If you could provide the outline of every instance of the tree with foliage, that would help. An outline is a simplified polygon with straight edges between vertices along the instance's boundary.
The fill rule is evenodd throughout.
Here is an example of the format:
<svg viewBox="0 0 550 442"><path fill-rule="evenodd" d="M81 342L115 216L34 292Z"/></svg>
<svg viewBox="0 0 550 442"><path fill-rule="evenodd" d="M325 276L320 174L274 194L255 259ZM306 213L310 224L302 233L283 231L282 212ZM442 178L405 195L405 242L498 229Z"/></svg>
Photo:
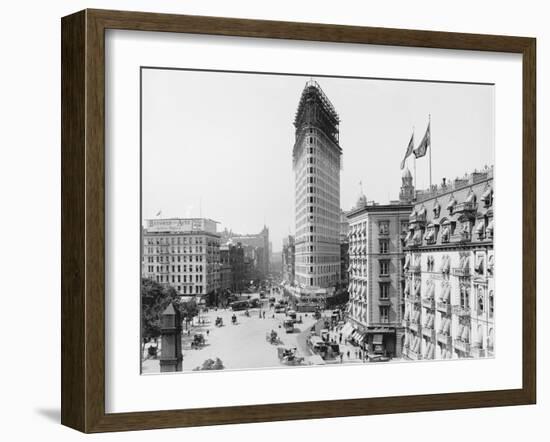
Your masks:
<svg viewBox="0 0 550 442"><path fill-rule="evenodd" d="M338 292L333 296L327 298L326 307L329 308L334 308L342 306L349 302L349 294L347 290L342 290Z"/></svg>
<svg viewBox="0 0 550 442"><path fill-rule="evenodd" d="M203 362L202 366L198 366L193 369L193 371L212 370L221 370L225 368L223 362L218 358L214 359L216 360L210 359L208 359Z"/></svg>
<svg viewBox="0 0 550 442"><path fill-rule="evenodd" d="M162 313L168 306L172 302L177 303L178 295L175 289L168 285L162 285L150 279L142 278L141 283L141 331L144 346L148 340L156 338L160 335L161 330L160 321Z"/></svg>
<svg viewBox="0 0 550 442"><path fill-rule="evenodd" d="M195 300L191 300L186 302L181 301L174 305L179 309L182 319L187 322L192 321L193 318L198 315L199 311L198 305Z"/></svg>

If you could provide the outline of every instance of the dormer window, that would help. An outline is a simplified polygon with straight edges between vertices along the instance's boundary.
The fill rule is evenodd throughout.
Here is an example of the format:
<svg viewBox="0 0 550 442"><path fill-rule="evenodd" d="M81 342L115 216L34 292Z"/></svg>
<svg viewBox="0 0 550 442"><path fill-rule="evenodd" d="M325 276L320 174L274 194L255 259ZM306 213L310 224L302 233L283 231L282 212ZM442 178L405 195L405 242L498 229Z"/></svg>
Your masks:
<svg viewBox="0 0 550 442"><path fill-rule="evenodd" d="M470 189L469 193L465 201L467 203L475 204L477 200L477 198L474 192Z"/></svg>
<svg viewBox="0 0 550 442"><path fill-rule="evenodd" d="M446 209L450 212L448 213L452 215L457 202L453 195L451 195L448 203L446 207Z"/></svg>
<svg viewBox="0 0 550 442"><path fill-rule="evenodd" d="M492 205L493 201L493 191L492 187L488 185L486 189L482 195L481 199L484 203L485 207L489 207Z"/></svg>
<svg viewBox="0 0 550 442"><path fill-rule="evenodd" d="M435 219L439 218L441 209L441 206L437 200L436 199L433 210L433 215Z"/></svg>

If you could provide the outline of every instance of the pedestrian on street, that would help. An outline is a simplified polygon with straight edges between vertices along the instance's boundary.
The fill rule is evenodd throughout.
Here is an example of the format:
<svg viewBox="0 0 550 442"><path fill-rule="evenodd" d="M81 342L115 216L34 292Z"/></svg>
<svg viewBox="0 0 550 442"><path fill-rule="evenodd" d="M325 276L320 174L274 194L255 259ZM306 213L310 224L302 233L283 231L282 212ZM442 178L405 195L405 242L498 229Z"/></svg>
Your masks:
<svg viewBox="0 0 550 442"><path fill-rule="evenodd" d="M344 362L343 361L343 353L340 353L340 363Z"/></svg>
<svg viewBox="0 0 550 442"><path fill-rule="evenodd" d="M209 330L208 328L206 332L207 336L209 336Z"/></svg>
<svg viewBox="0 0 550 442"><path fill-rule="evenodd" d="M348 349L347 354L347 358L350 359L350 352Z"/></svg>

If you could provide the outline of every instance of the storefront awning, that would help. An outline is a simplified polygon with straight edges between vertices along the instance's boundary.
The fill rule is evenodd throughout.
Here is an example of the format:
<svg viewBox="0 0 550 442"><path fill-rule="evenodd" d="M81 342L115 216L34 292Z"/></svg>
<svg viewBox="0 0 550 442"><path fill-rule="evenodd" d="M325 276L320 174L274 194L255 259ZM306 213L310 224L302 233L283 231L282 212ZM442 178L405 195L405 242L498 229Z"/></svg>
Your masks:
<svg viewBox="0 0 550 442"><path fill-rule="evenodd" d="M343 338L346 339L354 332L354 329L352 325L348 322L343 327L341 331L342 335Z"/></svg>

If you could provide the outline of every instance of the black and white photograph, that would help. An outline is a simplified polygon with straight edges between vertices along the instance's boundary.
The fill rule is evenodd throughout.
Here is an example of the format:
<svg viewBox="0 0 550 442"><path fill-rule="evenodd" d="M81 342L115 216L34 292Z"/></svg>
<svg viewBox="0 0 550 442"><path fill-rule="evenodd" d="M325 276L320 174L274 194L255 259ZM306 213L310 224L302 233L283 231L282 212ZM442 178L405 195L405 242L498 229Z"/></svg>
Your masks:
<svg viewBox="0 0 550 442"><path fill-rule="evenodd" d="M142 374L215 370L240 370L444 360L459 364L462 359L493 358L496 352L494 271L495 84L450 82L433 79L409 79L325 76L313 73L295 74L203 70L187 68L141 67L141 201L140 240L141 248L141 315L140 358Z"/></svg>

